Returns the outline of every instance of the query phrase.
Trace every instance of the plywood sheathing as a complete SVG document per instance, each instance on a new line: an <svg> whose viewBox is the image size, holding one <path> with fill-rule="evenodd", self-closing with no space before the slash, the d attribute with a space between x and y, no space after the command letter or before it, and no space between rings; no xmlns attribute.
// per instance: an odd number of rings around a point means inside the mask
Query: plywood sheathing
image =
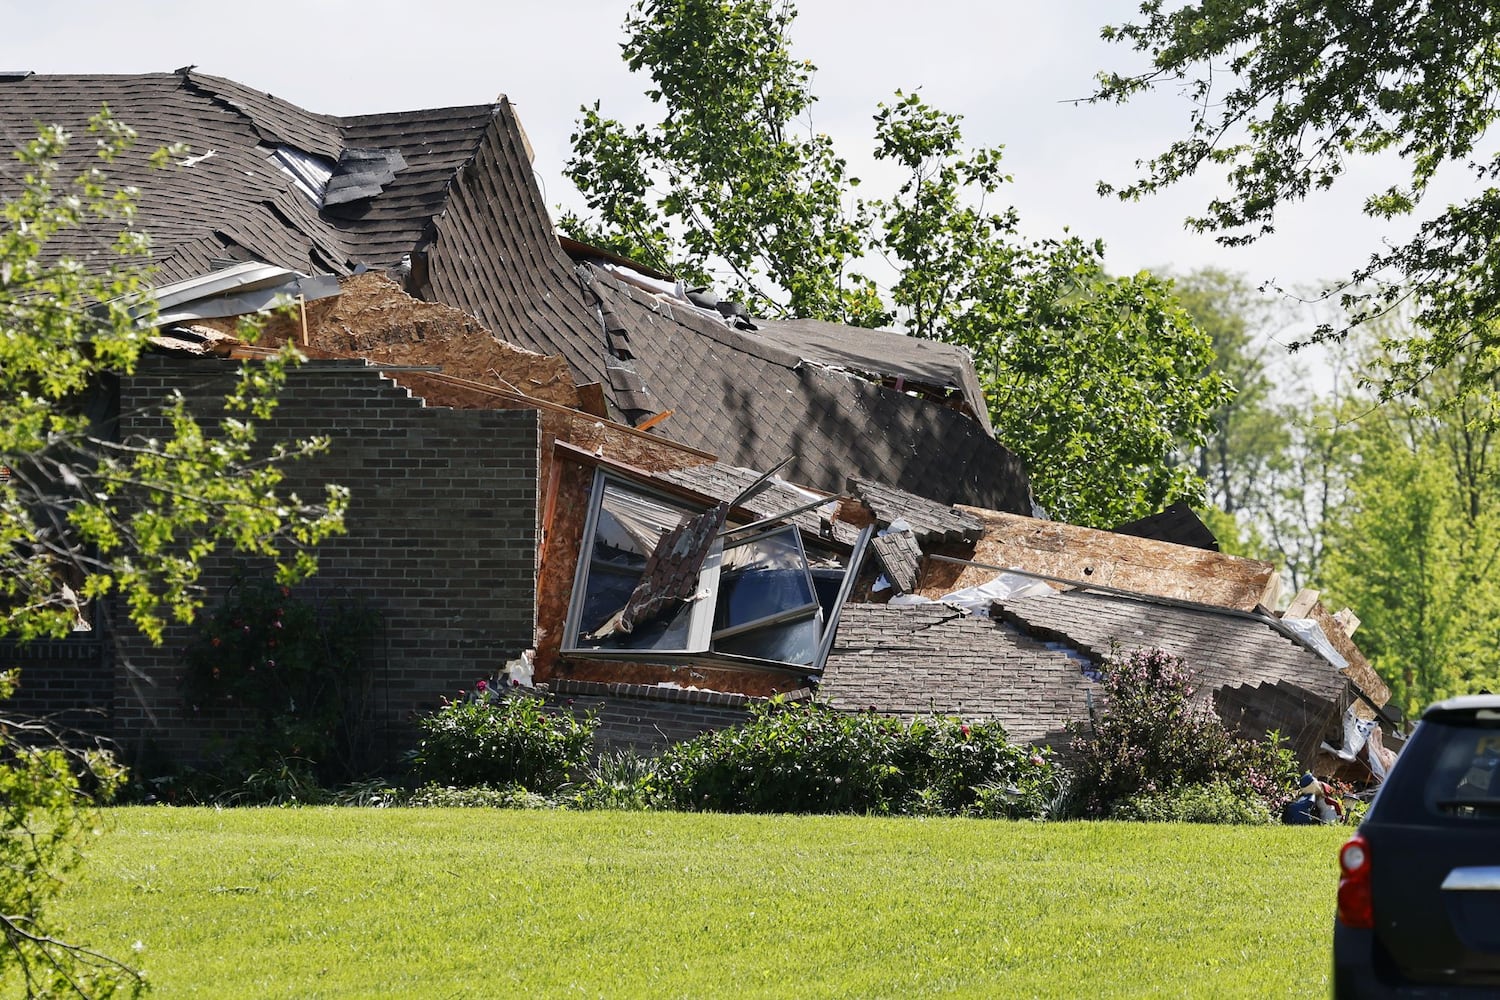
<svg viewBox="0 0 1500 1000"><path fill-rule="evenodd" d="M984 523L983 535L970 552L933 549L929 553L956 555L977 562L1138 593L1248 611L1263 603L1279 584L1274 564L1175 544L977 508L958 507ZM993 570L928 560L917 594L934 599L958 589L979 585L996 576Z"/></svg>
<svg viewBox="0 0 1500 1000"><path fill-rule="evenodd" d="M340 279L341 295L306 303L307 340L303 343L301 316L285 313L270 318L258 344L276 347L290 339L310 349L309 353L329 352L337 356L357 356L382 365L434 367L449 375L504 388L573 409L581 403L566 361L499 341L475 318L451 306L414 299L386 275L372 272ZM395 377L432 405L462 408L495 408L482 394L422 379L418 373L401 373ZM200 320L196 325L234 333L238 319Z"/></svg>
<svg viewBox="0 0 1500 1000"><path fill-rule="evenodd" d="M1303 587L1279 616L1286 619L1306 619L1316 623L1334 648L1349 663L1344 674L1377 705L1384 706L1390 698L1390 690L1363 656L1351 638L1360 622L1351 609L1346 608L1335 614L1330 614L1320 601L1320 591ZM1356 700L1355 711L1360 718L1371 719L1376 717L1375 711L1362 700Z"/></svg>

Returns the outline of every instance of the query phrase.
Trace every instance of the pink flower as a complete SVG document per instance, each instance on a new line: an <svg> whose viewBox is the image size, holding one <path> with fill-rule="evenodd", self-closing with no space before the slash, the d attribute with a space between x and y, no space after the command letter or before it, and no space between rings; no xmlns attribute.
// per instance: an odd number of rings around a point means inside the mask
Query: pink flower
<svg viewBox="0 0 1500 1000"><path fill-rule="evenodd" d="M967 739L970 734L970 727L966 724L960 726L960 731L963 737Z"/></svg>
<svg viewBox="0 0 1500 1000"><path fill-rule="evenodd" d="M476 685L476 690L482 693L488 691L488 685L486 680L480 679Z"/></svg>

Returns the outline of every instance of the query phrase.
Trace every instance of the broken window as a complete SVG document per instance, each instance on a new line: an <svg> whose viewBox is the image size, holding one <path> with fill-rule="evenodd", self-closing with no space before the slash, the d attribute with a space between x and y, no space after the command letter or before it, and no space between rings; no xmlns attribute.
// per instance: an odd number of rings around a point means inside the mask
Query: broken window
<svg viewBox="0 0 1500 1000"><path fill-rule="evenodd" d="M764 523L725 527L728 504L705 508L657 494L598 470L596 476L563 644L564 652L621 658L628 654L693 655L818 669L829 643L832 622L848 592L847 577L857 566L864 539L851 556L818 549L810 555L796 526Z"/></svg>
<svg viewBox="0 0 1500 1000"><path fill-rule="evenodd" d="M694 577L698 585L691 598L670 602L642 622L626 621L623 614L646 573L647 565L664 535L687 524L699 511L638 490L598 474L575 586L566 644L579 651L650 650L656 652L686 652L706 649L710 635L712 603L700 599L716 582L721 543L714 539Z"/></svg>

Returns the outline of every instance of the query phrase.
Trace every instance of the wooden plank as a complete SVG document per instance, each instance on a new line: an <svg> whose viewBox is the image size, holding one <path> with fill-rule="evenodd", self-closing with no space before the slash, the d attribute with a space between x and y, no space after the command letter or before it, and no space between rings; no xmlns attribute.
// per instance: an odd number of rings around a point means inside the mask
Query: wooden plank
<svg viewBox="0 0 1500 1000"><path fill-rule="evenodd" d="M1279 581L1275 565L1187 546L960 505L957 509L975 515L984 525L983 535L971 551L928 550L995 566L1010 567L1057 578L1095 584L1126 591L1248 611L1265 602ZM928 560L917 593L935 599L951 591L985 582L994 576L994 571Z"/></svg>
<svg viewBox="0 0 1500 1000"><path fill-rule="evenodd" d="M1361 619L1350 609L1346 607L1335 613L1332 617L1340 626L1346 635L1351 636L1356 632L1361 623Z"/></svg>
<svg viewBox="0 0 1500 1000"><path fill-rule="evenodd" d="M601 382L588 382L576 386L579 397L581 410L592 415L603 418L609 417L603 386Z"/></svg>
<svg viewBox="0 0 1500 1000"><path fill-rule="evenodd" d="M1383 706L1390 698L1391 691L1370 665L1353 641L1331 614L1319 603L1315 603L1305 617L1317 623L1335 649L1349 664L1344 673L1351 680L1377 705Z"/></svg>
<svg viewBox="0 0 1500 1000"><path fill-rule="evenodd" d="M635 425L635 429L643 432L649 430L673 415L675 411L668 409L657 413L645 420Z"/></svg>
<svg viewBox="0 0 1500 1000"><path fill-rule="evenodd" d="M1320 591L1304 588L1297 593L1281 617L1286 618L1301 619L1308 618L1319 601Z"/></svg>

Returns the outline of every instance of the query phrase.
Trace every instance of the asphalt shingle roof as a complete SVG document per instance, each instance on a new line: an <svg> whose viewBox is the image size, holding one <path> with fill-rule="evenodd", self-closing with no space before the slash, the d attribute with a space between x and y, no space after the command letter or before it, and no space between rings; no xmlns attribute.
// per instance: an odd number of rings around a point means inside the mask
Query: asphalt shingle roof
<svg viewBox="0 0 1500 1000"><path fill-rule="evenodd" d="M822 676L818 698L845 710L876 707L882 712L905 715L954 715L970 720L999 720L1012 740L1067 745L1066 723L1087 718L1090 691L1096 699L1099 685L1085 676L1080 659L1028 636L1005 623L974 617L941 604L894 607L886 605L848 604L841 613L836 639Z"/></svg>
<svg viewBox="0 0 1500 1000"><path fill-rule="evenodd" d="M579 382L600 382L615 416L633 423L650 413L674 411L658 433L741 466L764 470L791 453L786 478L838 493L852 474L940 501L1024 513L1032 511L1023 465L982 424L950 408L821 364L803 364L793 323L761 335L735 330L692 309L672 309L644 291L570 259L558 245L514 111L508 103L351 117L319 115L235 82L190 71L134 76L37 76L0 80L0 142L19 143L43 120L83 136L89 117L104 104L140 135L133 151L109 167L112 180L140 188L138 227L151 234L161 283L203 274L220 258L256 259L305 272L346 274L361 266L391 270L410 262L409 291L468 311L504 341L565 358ZM909 342L900 336L813 325L825 355L841 345L852 368L956 381L969 394L972 366L949 349ZM399 156L363 158L400 165L373 196L319 208L273 159L282 146L321 158L329 171L352 150L391 150ZM109 254L115 227L104 225L61 234L49 249L83 259ZM146 164L150 151L179 141L191 146L191 164L153 172ZM74 172L91 160L91 142L77 141L64 167ZM0 194L14 179L0 168Z"/></svg>
<svg viewBox="0 0 1500 1000"><path fill-rule="evenodd" d="M1344 696L1347 680L1329 661L1282 634L1266 621L1231 611L1157 603L1147 600L1076 591L1046 597L1004 602L1000 615L1034 637L1064 642L1097 660L1141 648L1160 647L1182 659L1197 672L1202 684L1208 688L1285 681L1332 703Z"/></svg>

